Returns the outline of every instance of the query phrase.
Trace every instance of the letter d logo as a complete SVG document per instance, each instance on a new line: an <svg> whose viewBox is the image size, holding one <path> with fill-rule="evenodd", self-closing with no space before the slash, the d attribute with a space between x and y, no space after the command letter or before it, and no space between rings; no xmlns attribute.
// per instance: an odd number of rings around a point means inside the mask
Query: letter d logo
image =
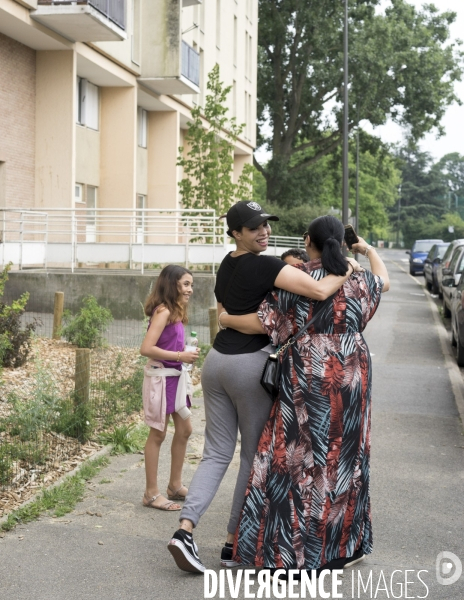
<svg viewBox="0 0 464 600"><path fill-rule="evenodd" d="M454 554L450 552L445 551L438 554L436 561L436 575L438 583L442 585L451 585L458 581L462 574L462 564L460 559Z"/></svg>

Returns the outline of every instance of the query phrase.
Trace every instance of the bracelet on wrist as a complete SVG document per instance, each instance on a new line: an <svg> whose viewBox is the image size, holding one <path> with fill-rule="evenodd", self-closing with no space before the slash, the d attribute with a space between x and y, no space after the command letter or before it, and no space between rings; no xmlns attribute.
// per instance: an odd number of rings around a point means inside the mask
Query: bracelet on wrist
<svg viewBox="0 0 464 600"><path fill-rule="evenodd" d="M370 245L368 245L365 252L365 257L369 257L368 256L369 251L373 249L374 248Z"/></svg>
<svg viewBox="0 0 464 600"><path fill-rule="evenodd" d="M228 329L226 328L228 327L224 327L221 323L221 316L224 314L228 314L227 311L222 311L218 316L218 326L221 331Z"/></svg>
<svg viewBox="0 0 464 600"><path fill-rule="evenodd" d="M180 351L177 351L177 362L181 362L180 357Z"/></svg>

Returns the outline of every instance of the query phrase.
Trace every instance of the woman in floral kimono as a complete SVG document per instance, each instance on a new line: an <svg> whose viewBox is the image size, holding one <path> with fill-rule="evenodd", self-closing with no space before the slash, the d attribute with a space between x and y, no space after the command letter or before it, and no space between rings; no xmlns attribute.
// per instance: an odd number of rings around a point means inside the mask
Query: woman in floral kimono
<svg viewBox="0 0 464 600"><path fill-rule="evenodd" d="M282 382L280 392L261 437L255 458L234 543L234 561L274 569L318 570L348 566L372 552L372 536L369 479L371 404L371 357L362 332L378 307L381 292L389 289L388 272L373 248L361 239L351 250L364 254L370 261L371 271L353 274L330 300L319 302L278 289L268 294L256 315L237 317L224 315L221 323L248 333L261 326L270 336L274 345L281 345L317 313L317 319L282 356ZM343 224L331 215L314 220L308 229L310 262L296 266L318 280L328 273L346 272L346 261L341 252L344 233Z"/></svg>

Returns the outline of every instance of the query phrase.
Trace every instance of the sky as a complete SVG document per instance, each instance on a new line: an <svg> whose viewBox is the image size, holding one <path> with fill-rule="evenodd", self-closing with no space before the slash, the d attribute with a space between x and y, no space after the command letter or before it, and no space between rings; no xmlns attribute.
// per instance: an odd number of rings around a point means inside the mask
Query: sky
<svg viewBox="0 0 464 600"><path fill-rule="evenodd" d="M442 121L446 134L437 140L436 133L429 133L420 144L421 149L428 152L437 160L446 154L456 152L464 155L464 80L455 84L456 95L463 101L463 105L452 104L448 109ZM434 3L441 12L451 10L457 13L457 18L451 29L451 38L464 40L464 0L407 0L412 4L419 8L427 3ZM373 129L369 123L363 123L364 130L379 136L386 142L395 143L403 141L404 132L401 127L389 121L386 125ZM259 162L265 162L271 158L271 154L263 151L257 151L256 155ZM389 0L384 0L383 4L386 6L390 4Z"/></svg>

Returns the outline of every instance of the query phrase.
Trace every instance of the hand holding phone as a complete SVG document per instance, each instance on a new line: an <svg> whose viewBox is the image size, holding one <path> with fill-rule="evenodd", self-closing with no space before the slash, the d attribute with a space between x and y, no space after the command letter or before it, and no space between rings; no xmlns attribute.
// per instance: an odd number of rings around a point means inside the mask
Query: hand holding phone
<svg viewBox="0 0 464 600"><path fill-rule="evenodd" d="M348 224L350 225L345 225L345 230L344 239L350 251L352 247L352 246L360 241L352 225Z"/></svg>

